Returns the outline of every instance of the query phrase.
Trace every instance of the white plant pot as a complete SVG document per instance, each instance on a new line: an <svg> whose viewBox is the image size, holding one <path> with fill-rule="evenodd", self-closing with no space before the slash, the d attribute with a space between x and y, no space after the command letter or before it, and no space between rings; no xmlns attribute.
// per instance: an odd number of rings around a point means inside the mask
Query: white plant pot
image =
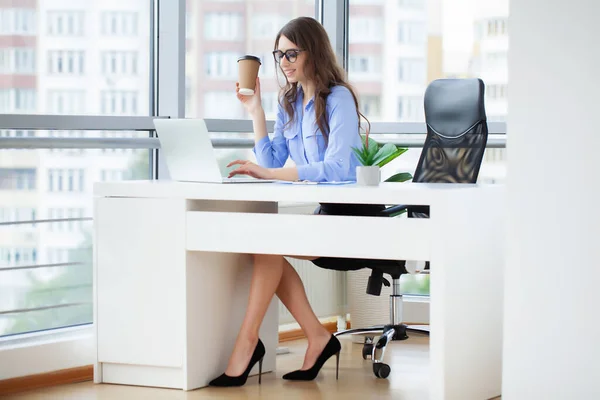
<svg viewBox="0 0 600 400"><path fill-rule="evenodd" d="M357 184L365 186L375 186L379 185L381 178L380 168L377 166L356 166L356 172Z"/></svg>

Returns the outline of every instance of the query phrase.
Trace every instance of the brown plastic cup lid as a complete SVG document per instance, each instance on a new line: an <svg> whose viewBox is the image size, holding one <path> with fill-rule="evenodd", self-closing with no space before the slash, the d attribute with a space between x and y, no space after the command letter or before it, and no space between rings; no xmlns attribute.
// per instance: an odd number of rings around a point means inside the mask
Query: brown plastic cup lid
<svg viewBox="0 0 600 400"><path fill-rule="evenodd" d="M239 58L238 61L238 62L244 60L250 60L257 61L260 65L261 63L261 59L255 56L250 55L246 55L244 56Z"/></svg>

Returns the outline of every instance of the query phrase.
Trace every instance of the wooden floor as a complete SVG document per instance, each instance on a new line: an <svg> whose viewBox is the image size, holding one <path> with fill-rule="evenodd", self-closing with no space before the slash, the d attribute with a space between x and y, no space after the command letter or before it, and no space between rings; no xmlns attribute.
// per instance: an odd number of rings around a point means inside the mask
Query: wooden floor
<svg viewBox="0 0 600 400"><path fill-rule="evenodd" d="M411 338L405 341L392 343L386 352L386 361L391 367L391 373L387 380L374 378L370 361L362 360L362 345L353 343L347 338L342 339L343 350L340 359L339 381L335 379L335 357L331 358L325 365L316 380L311 382L292 382L281 380L282 375L301 366L306 345L304 340L283 343L282 346L289 348L291 353L277 356L277 372L263 375L262 385L258 385L257 377L251 377L242 388L204 388L188 392L177 390L103 384L95 384L88 382L33 391L11 396L10 399L30 400L53 399L102 400L125 399L159 400L244 398L248 399L269 398L303 399L340 398L357 399L361 398L423 400L428 398L428 376L429 372L428 345L428 337L411 334Z"/></svg>

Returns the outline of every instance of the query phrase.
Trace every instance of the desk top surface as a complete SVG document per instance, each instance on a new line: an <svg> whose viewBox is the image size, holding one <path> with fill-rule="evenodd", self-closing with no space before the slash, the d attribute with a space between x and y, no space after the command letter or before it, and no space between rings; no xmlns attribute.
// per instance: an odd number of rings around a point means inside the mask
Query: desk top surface
<svg viewBox="0 0 600 400"><path fill-rule="evenodd" d="M491 184L435 184L413 183L383 183L375 187L360 186L355 184L343 185L303 185L275 183L235 183L223 184L164 181L130 181L94 183L94 197L168 198L178 198L200 200L281 202L322 203L404 204L421 205L430 205L437 201L451 198L455 199L481 195L502 195L505 185Z"/></svg>

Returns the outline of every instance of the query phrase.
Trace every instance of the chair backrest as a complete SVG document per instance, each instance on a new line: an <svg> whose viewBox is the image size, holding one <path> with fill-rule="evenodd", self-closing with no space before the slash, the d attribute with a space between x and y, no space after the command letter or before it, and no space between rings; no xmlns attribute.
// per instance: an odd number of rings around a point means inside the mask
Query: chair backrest
<svg viewBox="0 0 600 400"><path fill-rule="evenodd" d="M481 79L439 79L430 83L425 92L424 100L425 116L427 128L427 135L421 155L414 175L413 182L441 183L476 183L487 143L488 131L484 102L485 85Z"/></svg>

